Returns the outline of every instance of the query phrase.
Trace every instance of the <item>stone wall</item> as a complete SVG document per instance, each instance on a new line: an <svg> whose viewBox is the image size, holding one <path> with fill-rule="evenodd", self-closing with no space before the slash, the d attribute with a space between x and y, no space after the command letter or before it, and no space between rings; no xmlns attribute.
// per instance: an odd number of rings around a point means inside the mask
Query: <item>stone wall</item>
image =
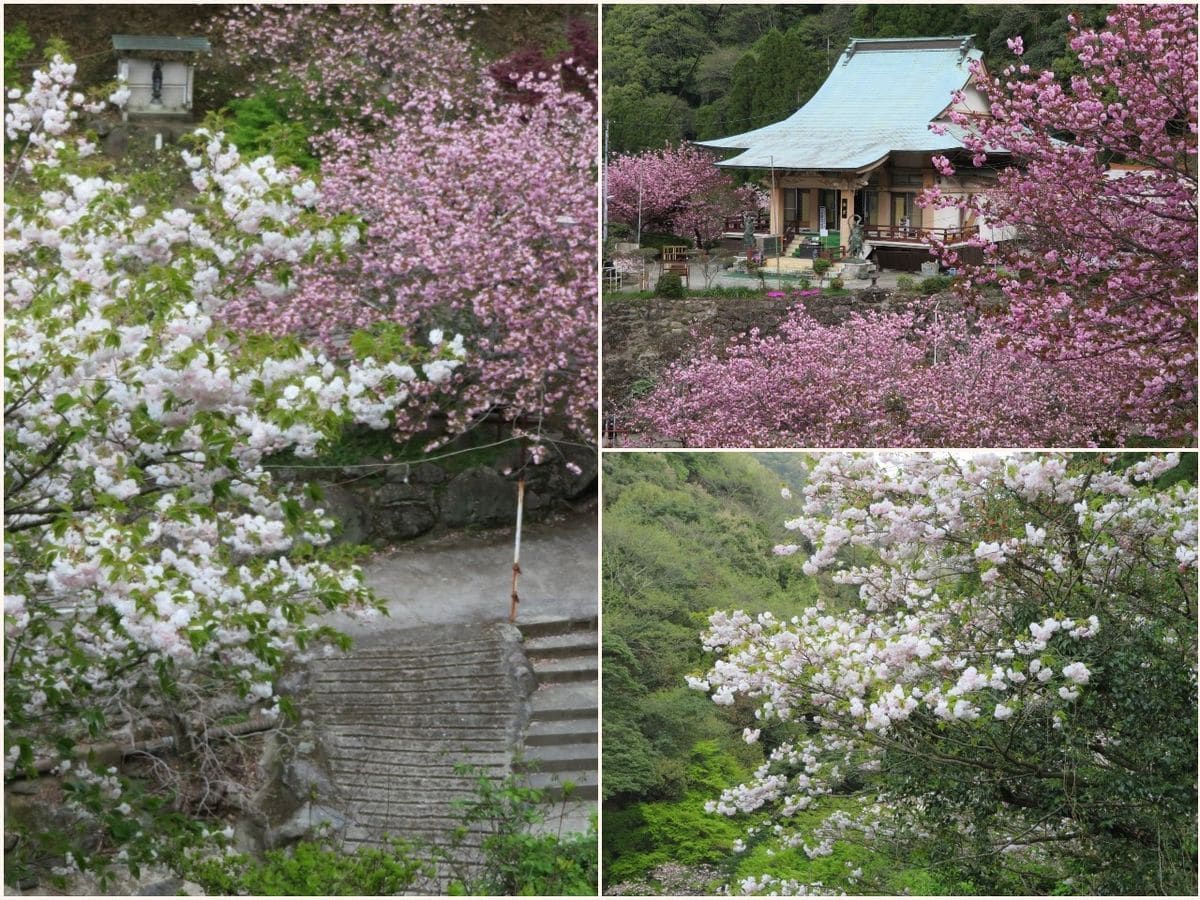
<svg viewBox="0 0 1200 900"><path fill-rule="evenodd" d="M772 335L798 301L822 324L839 324L856 312L897 310L914 301L929 302L926 298L879 289L858 291L838 296L825 296L799 301L767 297L745 298L692 297L677 299L654 298L606 301L603 312L603 389L606 415L619 414L631 402L655 384L660 373L672 363L690 356L702 339L715 338L720 345L755 328L764 336ZM943 298L942 310L948 309L952 298Z"/></svg>
<svg viewBox="0 0 1200 900"><path fill-rule="evenodd" d="M368 460L353 467L289 468L276 471L281 478L315 484L322 493L320 504L341 523L340 541L381 546L450 530L512 527L515 521L518 485L516 473L503 474L512 464L511 452L491 463L459 468L434 462L398 463ZM596 497L597 452L572 445L557 445L562 458L555 456L541 465L526 467L525 522L538 522L553 512L579 511L593 507ZM566 467L567 461L579 467L581 475L574 475Z"/></svg>

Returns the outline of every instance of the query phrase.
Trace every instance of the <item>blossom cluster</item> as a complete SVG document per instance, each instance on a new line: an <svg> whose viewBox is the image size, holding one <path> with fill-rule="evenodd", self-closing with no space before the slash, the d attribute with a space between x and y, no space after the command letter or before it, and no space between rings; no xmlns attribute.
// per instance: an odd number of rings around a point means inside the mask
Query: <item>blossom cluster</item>
<svg viewBox="0 0 1200 900"><path fill-rule="evenodd" d="M1119 445L1151 423L1125 414L1132 371L1110 358L1084 358L1066 362L1047 361L1014 345L994 319L971 322L965 314L913 306L902 312L855 314L842 324L826 325L798 304L771 337L753 331L723 347L700 345L694 355L667 368L654 391L633 409L637 428L697 447L734 446L931 446L938 447Z"/></svg>
<svg viewBox="0 0 1200 900"><path fill-rule="evenodd" d="M729 789L707 805L710 811L731 816L770 810L771 815L748 832L822 857L847 833L869 838L885 828L916 827L921 808L948 801L909 783L906 794L854 817L834 808L815 830L795 829L788 818L800 810L816 809L854 773L876 771L884 760L947 764L969 781L973 772L1004 773L1015 791L1021 778L1044 784L1069 764L1082 781L1115 765L1110 758L1140 735L1124 732L1100 692L1113 689L1111 651L1140 641L1170 659L1182 648L1194 678L1197 491L1184 481L1166 489L1146 484L1179 464L1177 453L1127 466L1076 466L1065 456L826 455L814 466L804 490L801 514L784 524L812 547L803 571L857 589L858 603L818 602L787 619L738 611L714 613L702 643L718 657L705 675L688 677L688 685L726 706L747 697L759 722L795 723L749 782ZM996 828L998 845L1010 843L1009 834L1066 832L1059 821L1026 822L1018 805ZM762 729L752 727L743 738L758 742Z"/></svg>

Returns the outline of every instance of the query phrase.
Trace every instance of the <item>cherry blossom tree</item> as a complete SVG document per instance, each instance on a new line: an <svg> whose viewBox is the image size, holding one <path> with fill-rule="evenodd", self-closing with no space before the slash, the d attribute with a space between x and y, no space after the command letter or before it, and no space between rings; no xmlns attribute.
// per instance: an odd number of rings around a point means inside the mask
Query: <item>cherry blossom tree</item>
<svg viewBox="0 0 1200 900"><path fill-rule="evenodd" d="M1108 357L1135 375L1126 387L1124 405L1142 419L1147 436L1195 441L1197 298L1197 12L1193 4L1118 6L1102 30L1085 30L1072 18L1071 50L1078 56L1079 71L1064 84L1050 72L1036 72L1018 62L991 78L975 63L975 84L991 104L989 118L951 112L950 119L967 131L966 147L975 165L984 164L988 148L1006 148L1017 164L1000 172L996 188L957 204L982 216L995 227L1015 229L1021 238L1000 248L988 246L987 263L1003 267L1000 275L987 267L971 273L972 280L998 282L1008 302L1006 332L1027 351L1044 359L1070 361L1083 357ZM952 205L935 190L924 196L926 204ZM934 160L944 175L955 169L945 157ZM1024 50L1020 36L1008 42L1018 59ZM961 265L953 253L942 248L944 262Z"/></svg>
<svg viewBox="0 0 1200 900"><path fill-rule="evenodd" d="M236 59L265 58L275 67L262 75L320 128L314 143L322 158L322 213L359 215L364 223L363 242L344 264L306 272L302 289L282 300L247 293L228 309L236 326L279 333L312 333L332 349L345 331L385 324L422 332L438 323L463 331L474 349L449 418L452 431L463 429L495 409L524 429L552 417L576 435L594 438L596 379L595 218L595 96L593 71L569 55L545 70L503 69L504 84L479 63L463 34L469 23L465 13L440 7L241 7L227 21L223 35ZM420 433L438 407L411 407L397 423L402 434Z"/></svg>
<svg viewBox="0 0 1200 900"><path fill-rule="evenodd" d="M377 606L358 569L326 546L336 525L315 502L274 482L263 458L286 449L311 456L348 421L387 429L418 386L432 383L450 391L466 353L462 338L431 335L432 350L409 347L406 361L365 359L344 367L296 341L238 332L219 324L227 303L250 289L267 295L296 289L293 271L344 252L359 238L355 226L305 210L319 197L315 185L279 170L268 156L245 163L219 133L195 132L196 153L182 153L196 193L184 209L155 198L141 201L90 159L96 147L71 131L85 98L72 90L74 67L57 58L23 96L11 97L6 123L15 158L8 171L5 214L5 765L8 778L53 767L65 775L67 825L28 834L23 851L66 859L59 873L103 865L115 854L133 867L158 857L173 831L154 825L160 815L210 810L235 786L212 747L218 718L256 713L273 720L283 709L274 682L284 662L339 638L314 617L337 607L369 613ZM206 788L183 809L164 805L172 791L183 804L179 772L163 764L155 771L162 790L88 763L87 747L115 738L123 748L165 739Z"/></svg>
<svg viewBox="0 0 1200 900"><path fill-rule="evenodd" d="M630 427L697 447L848 446L1104 446L1144 429L1142 422L1128 420L1123 402L1130 373L1115 369L1110 360L1082 359L1068 363L1043 361L1007 344L1001 324L988 319L970 324L965 314L912 307L903 312L855 314L842 324L824 325L799 304L770 337L753 331L723 347L706 344L662 373L657 388L633 407Z"/></svg>
<svg viewBox="0 0 1200 900"><path fill-rule="evenodd" d="M636 227L640 215L643 231L664 230L694 239L699 247L709 247L719 239L724 229L724 219L747 212L756 213L766 204L762 192L753 186L736 187L728 174L717 168L712 154L690 145L668 146L661 150L617 157L607 168L607 185L610 220Z"/></svg>
<svg viewBox="0 0 1200 900"><path fill-rule="evenodd" d="M857 601L827 598L787 619L736 612L716 612L702 641L717 659L707 673L688 680L718 704L752 706L757 722L743 733L747 743L763 740L766 760L748 783L730 788L709 804L710 812L747 819L747 838L736 847L798 848L814 859L833 854L837 844L884 848L893 857L928 859L932 868L987 893L1009 883L1021 893L1194 893L1196 885L1196 624L1197 491L1193 482L1155 483L1180 462L1177 454L1134 461L1094 456L827 454L812 469L798 517L785 523L802 541L775 548L779 555L810 551L803 570L857 589ZM869 893L878 888L860 868L821 886L752 875L736 887L743 892Z"/></svg>

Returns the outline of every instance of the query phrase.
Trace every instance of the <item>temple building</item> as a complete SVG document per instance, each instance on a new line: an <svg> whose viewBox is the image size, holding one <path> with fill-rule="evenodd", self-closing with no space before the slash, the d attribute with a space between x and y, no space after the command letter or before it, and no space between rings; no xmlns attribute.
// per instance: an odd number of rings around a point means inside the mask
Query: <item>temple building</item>
<svg viewBox="0 0 1200 900"><path fill-rule="evenodd" d="M768 234L782 237L783 254L790 256L799 248L836 259L844 254L855 215L863 226L864 252L881 267L915 270L932 258L925 248L925 238L935 233L954 246L981 232L994 239L1005 237L957 209L921 209L915 201L922 189L938 186L947 195L975 194L993 184L997 169L1009 163L1009 155L1000 147L989 153L985 167L974 168L962 144L963 129L948 120L951 108L978 116L988 116L987 100L973 85L969 63L983 58L971 35L951 37L852 39L816 95L784 121L729 137L695 142L702 147L742 151L718 164L723 167L764 171L770 191ZM957 172L953 177L940 176L930 160L938 153L949 157ZM944 125L944 135L930 130L932 124ZM961 92L962 99L954 104L954 93Z"/></svg>

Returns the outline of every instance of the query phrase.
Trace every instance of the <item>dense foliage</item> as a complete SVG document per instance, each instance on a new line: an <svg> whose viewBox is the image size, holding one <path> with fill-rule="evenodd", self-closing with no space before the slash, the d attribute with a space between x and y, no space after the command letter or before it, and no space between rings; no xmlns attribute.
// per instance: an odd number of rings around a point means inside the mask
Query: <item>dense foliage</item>
<svg viewBox="0 0 1200 900"><path fill-rule="evenodd" d="M1196 893L1196 605L1197 507L1194 461L1188 478L1172 477L1180 458L894 455L883 457L828 453L812 470L795 518L784 524L804 539L774 549L785 557L813 548L803 570L857 589L858 599L825 598L783 616L741 611L714 613L703 641L717 661L688 683L725 709L754 708L755 723L743 733L747 744L765 744L766 761L746 782L709 801L709 811L750 820L739 850L799 848L810 859L830 858L849 844L926 861L930 870L967 893ZM782 875L761 855L762 870L740 882L741 890L887 892L874 874L859 867L821 884Z"/></svg>
<svg viewBox="0 0 1200 900"><path fill-rule="evenodd" d="M185 853L181 866L184 875L211 895L311 896L370 896L395 895L442 884L449 895L584 896L596 894L598 868L596 830L578 834L530 833L530 827L540 825L554 809L543 792L523 786L517 774L498 779L470 766L455 766L456 772L476 778L475 796L459 803L457 828L449 848L388 839L380 846L362 846L348 854L330 834L299 842L285 850L268 850L259 859L236 852L200 857ZM452 858L470 833L484 833L480 856L467 871Z"/></svg>
<svg viewBox="0 0 1200 900"><path fill-rule="evenodd" d="M735 605L785 615L824 596L829 603L852 604L855 593L821 575L803 575L804 552L777 557L771 547L787 538L782 522L792 504L780 491L798 495L808 476L806 457L799 454L636 454L606 456L604 560L604 847L605 885L629 894L715 893L723 884L766 871L782 876L829 883L860 866L889 893L941 894L954 892L954 884L932 877L919 858L840 844L833 855L812 860L800 850L753 848L739 855L733 849L744 836L742 823L713 816L704 808L719 792L749 779L763 760L762 748L783 737L762 724L764 738L752 745L741 740L745 729L758 726L749 703L719 706L684 688L684 676L702 666L702 649L695 636L711 609Z"/></svg>

